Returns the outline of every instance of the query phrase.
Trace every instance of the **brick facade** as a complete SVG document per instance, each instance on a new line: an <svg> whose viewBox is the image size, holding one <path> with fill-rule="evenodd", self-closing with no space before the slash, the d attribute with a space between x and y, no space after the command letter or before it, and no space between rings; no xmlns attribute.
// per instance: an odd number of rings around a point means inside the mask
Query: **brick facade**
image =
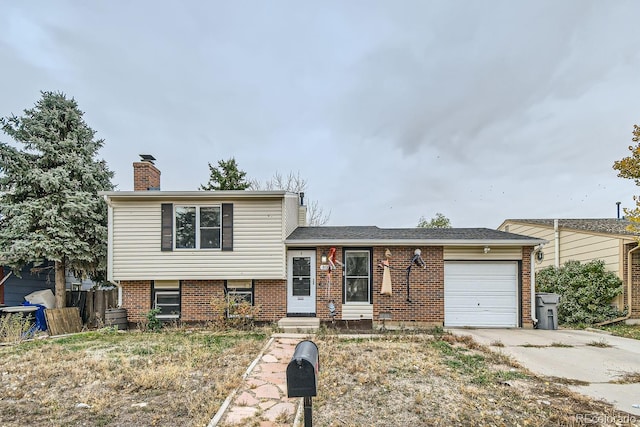
<svg viewBox="0 0 640 427"><path fill-rule="evenodd" d="M127 309L127 316L129 323L138 323L146 318L146 314L151 308L151 281L122 281L120 284L122 288L122 308Z"/></svg>
<svg viewBox="0 0 640 427"><path fill-rule="evenodd" d="M373 252L373 299L373 322L378 322L382 315L391 315L391 321L405 324L438 325L442 326L444 322L444 272L443 247L422 247L422 257L426 265L426 269L416 266L412 267L409 278L411 302L407 301L407 280L406 269L414 254L415 247L391 247L390 269L393 291L392 296L380 294L382 284L383 268L379 266L380 261L384 260L387 247L377 247L371 248ZM316 310L317 315L323 322L331 319L327 306L332 300L336 308L336 320L342 317L343 286L342 268L338 268L329 274L321 269L321 255L329 252L329 247L317 247L316 252L317 301ZM531 312L531 247L524 247L522 251L521 274L521 293L519 297L520 305L520 321L523 327L532 327ZM343 248L336 246L336 260L342 262Z"/></svg>
<svg viewBox="0 0 640 427"><path fill-rule="evenodd" d="M324 321L328 321L332 320L328 307L330 302L333 302L336 310L335 320L339 320L342 318L343 284L343 280L342 269L339 264L343 262L343 247L336 247L336 269L330 272L321 270L320 268L322 264L321 259L323 253L328 254L331 247L318 247L316 251L316 311L317 317Z"/></svg>
<svg viewBox="0 0 640 427"><path fill-rule="evenodd" d="M421 255L426 265L426 269L416 265L412 266L409 277L410 302L407 298L407 268L414 255L415 247L395 247L389 248L391 252L390 269L393 292L391 296L380 294L384 269L378 265L380 261L384 260L386 248L374 247L373 296L374 309L373 314L374 320L380 320L380 313L389 314L393 322L416 322L437 325L442 325L444 321L444 270L443 247L431 247L421 248Z"/></svg>
<svg viewBox="0 0 640 427"><path fill-rule="evenodd" d="M631 319L640 319L640 250L632 253L632 278L631 282L632 286L631 295ZM626 292L626 285L625 290ZM628 306L628 300L627 303Z"/></svg>
<svg viewBox="0 0 640 427"><path fill-rule="evenodd" d="M287 280L254 280L254 302L259 308L258 321L276 321L286 316L287 298Z"/></svg>
<svg viewBox="0 0 640 427"><path fill-rule="evenodd" d="M213 319L213 312L210 302L213 297L224 297L224 280L183 280L181 284L181 309L180 320L187 322L205 322ZM257 321L275 321L286 316L286 280L254 280L254 303L259 306ZM135 324L146 319L146 315L152 307L152 281L122 281L122 307L126 309L129 322Z"/></svg>
<svg viewBox="0 0 640 427"><path fill-rule="evenodd" d="M156 168L154 164L148 161L133 162L134 174L134 191L146 191L150 189L160 189L160 177L161 173L159 169Z"/></svg>
<svg viewBox="0 0 640 427"><path fill-rule="evenodd" d="M521 276L521 280L520 284L521 292L519 297L521 310L520 310L522 328L533 328L533 322L531 319L532 308L531 307L531 254L534 248L530 247L523 247L522 250Z"/></svg>
<svg viewBox="0 0 640 427"><path fill-rule="evenodd" d="M631 301L632 305L630 319L640 319L640 250L637 251L632 253L631 282ZM636 247L636 243L624 244L623 267L623 275L622 279L623 283L623 293L621 310L629 307L628 285L629 281L628 274L628 255L629 251Z"/></svg>
<svg viewBox="0 0 640 427"><path fill-rule="evenodd" d="M411 325L444 325L444 271L443 246L421 248L426 268L413 265L409 278L411 301L407 301L407 280L406 269L414 254L415 247L407 247L391 247L390 269L393 291L392 295L380 295L384 268L378 265L385 257L386 247L371 247L373 266L372 277L373 291L372 296L373 322L379 322L382 316L391 316L391 321ZM188 322L204 322L212 320L213 313L210 305L211 297L224 297L224 280L183 280L181 284L181 320ZM329 252L329 247L317 247L316 252L316 315L323 321L331 321L328 305L333 302L336 309L335 320L341 320L343 301L343 269L338 267L330 273L321 269L321 255ZM287 315L287 280L254 280L254 303L260 308L256 320L270 322L279 320ZM127 309L129 322L136 323L145 319L146 314L151 308L151 297L152 281L123 281L123 308ZM522 252L521 273L520 320L523 327L532 327L531 314L531 266L530 259L532 247L523 247ZM336 247L336 261L343 262L343 247ZM638 253L638 264L634 263L634 276L640 277L640 253ZM634 295L634 301L640 302L640 295Z"/></svg>
<svg viewBox="0 0 640 427"><path fill-rule="evenodd" d="M218 280L185 280L181 282L181 309L180 320L187 322L204 322L213 320L214 313L210 303L213 297L224 298L224 281Z"/></svg>

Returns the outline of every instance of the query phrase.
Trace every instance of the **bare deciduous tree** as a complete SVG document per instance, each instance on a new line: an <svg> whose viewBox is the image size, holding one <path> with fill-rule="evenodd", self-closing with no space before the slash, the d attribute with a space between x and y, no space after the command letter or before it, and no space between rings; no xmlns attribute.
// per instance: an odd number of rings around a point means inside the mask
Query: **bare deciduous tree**
<svg viewBox="0 0 640 427"><path fill-rule="evenodd" d="M277 191L278 190L297 193L305 192L307 185L307 180L301 176L299 171L295 173L290 172L285 176L277 171L270 179L263 183L254 179L249 181L249 190ZM325 225L330 219L331 212L326 213L316 200L309 200L307 203L307 221L310 226L318 226Z"/></svg>

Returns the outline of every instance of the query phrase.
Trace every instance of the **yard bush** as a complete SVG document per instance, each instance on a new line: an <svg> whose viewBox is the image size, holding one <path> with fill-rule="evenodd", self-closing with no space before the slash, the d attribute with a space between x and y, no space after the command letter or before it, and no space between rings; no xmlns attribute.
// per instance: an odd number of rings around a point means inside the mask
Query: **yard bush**
<svg viewBox="0 0 640 427"><path fill-rule="evenodd" d="M29 316L24 315L21 313L10 313L0 317L0 342L9 343L18 343L32 334L33 323Z"/></svg>
<svg viewBox="0 0 640 427"><path fill-rule="evenodd" d="M613 273L605 270L605 263L601 260L596 260L582 264L577 261L569 261L559 268L551 267L545 268L536 274L536 287L539 292L549 292L561 295L558 307L558 322L565 324L594 324L618 317L624 314L611 305L612 300L623 292L622 281Z"/></svg>
<svg viewBox="0 0 640 427"><path fill-rule="evenodd" d="M241 329L251 329L254 324L254 319L259 312L260 308L258 305L253 305L242 297L234 296L225 296L223 297L213 297L210 301L213 313L212 326L218 329L234 328Z"/></svg>
<svg viewBox="0 0 640 427"><path fill-rule="evenodd" d="M160 314L161 310L157 308L154 308L148 312L146 316L148 329L155 332L159 331L162 327L162 322L157 318L158 314Z"/></svg>

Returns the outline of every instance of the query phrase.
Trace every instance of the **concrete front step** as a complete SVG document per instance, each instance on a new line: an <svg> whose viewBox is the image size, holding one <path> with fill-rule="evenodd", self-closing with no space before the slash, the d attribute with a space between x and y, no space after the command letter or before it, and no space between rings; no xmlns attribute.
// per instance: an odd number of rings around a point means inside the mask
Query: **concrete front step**
<svg viewBox="0 0 640 427"><path fill-rule="evenodd" d="M278 320L278 327L286 333L305 332L315 332L319 329L320 323L320 319L313 317L286 317Z"/></svg>

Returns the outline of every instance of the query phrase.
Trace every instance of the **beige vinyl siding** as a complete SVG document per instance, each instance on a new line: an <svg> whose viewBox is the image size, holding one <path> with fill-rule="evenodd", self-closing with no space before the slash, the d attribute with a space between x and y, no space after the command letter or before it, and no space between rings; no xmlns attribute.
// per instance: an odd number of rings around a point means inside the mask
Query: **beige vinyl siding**
<svg viewBox="0 0 640 427"><path fill-rule="evenodd" d="M373 319L373 305L366 303L348 303L342 305L342 320L369 320Z"/></svg>
<svg viewBox="0 0 640 427"><path fill-rule="evenodd" d="M542 251L544 255L544 260L541 262L536 261L535 267L536 271L549 266L553 266L555 261L554 236L554 232L553 228L545 227L538 227L522 224L508 223L509 228L508 232L542 239L550 242L543 246ZM504 226L499 229L502 231L506 231Z"/></svg>
<svg viewBox="0 0 640 427"><path fill-rule="evenodd" d="M620 261L619 254L619 239L597 235L593 235L577 232L560 230L560 263L561 265L570 260L576 260L582 262L587 262L595 259L599 259L605 261L606 270L618 273Z"/></svg>
<svg viewBox="0 0 640 427"><path fill-rule="evenodd" d="M209 250L182 250L160 251L161 209L161 201L149 201L113 202L113 280L248 279L286 279L285 264L285 251L283 239L283 210L282 199L268 200L217 201L212 203L201 201L179 201L178 205L215 205L228 202L234 204L234 240L233 251Z"/></svg>
<svg viewBox="0 0 640 427"><path fill-rule="evenodd" d="M617 273L622 278L620 251L621 239L617 237L570 230L559 229L560 253L559 261L561 265L570 260L586 262L596 259L600 259L604 261L607 270ZM549 242L543 246L544 260L536 263L536 270L555 265L555 233L553 227L537 226L514 223L509 223L509 232L544 239ZM504 226L500 228L504 230Z"/></svg>
<svg viewBox="0 0 640 427"><path fill-rule="evenodd" d="M522 260L522 247L493 247L489 246L489 250L486 254L485 251L484 246L480 247L444 247L443 252L443 256L444 260L476 260L480 261L487 260Z"/></svg>
<svg viewBox="0 0 640 427"><path fill-rule="evenodd" d="M299 200L297 195L286 195L283 201L283 209L284 215L283 228L284 232L283 236L283 240L287 237L297 228L299 219L298 217L299 207Z"/></svg>

